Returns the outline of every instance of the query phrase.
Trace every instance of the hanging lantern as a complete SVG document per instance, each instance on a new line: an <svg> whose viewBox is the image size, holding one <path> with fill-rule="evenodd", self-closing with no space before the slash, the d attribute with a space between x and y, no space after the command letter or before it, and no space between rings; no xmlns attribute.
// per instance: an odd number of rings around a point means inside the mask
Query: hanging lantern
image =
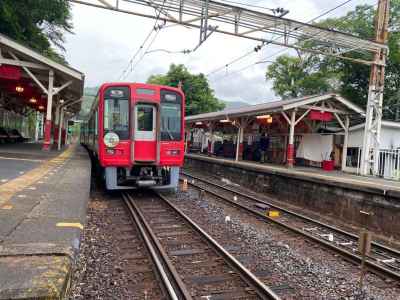
<svg viewBox="0 0 400 300"><path fill-rule="evenodd" d="M22 85L17 85L15 88L16 92L20 93L24 92L24 87L20 86Z"/></svg>
<svg viewBox="0 0 400 300"><path fill-rule="evenodd" d="M37 103L37 100L33 97L28 101L31 103Z"/></svg>

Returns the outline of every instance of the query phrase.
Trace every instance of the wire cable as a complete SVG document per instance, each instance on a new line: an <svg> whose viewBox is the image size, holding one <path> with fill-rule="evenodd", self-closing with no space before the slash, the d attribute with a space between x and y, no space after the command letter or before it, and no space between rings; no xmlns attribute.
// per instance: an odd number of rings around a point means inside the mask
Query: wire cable
<svg viewBox="0 0 400 300"><path fill-rule="evenodd" d="M131 69L132 64L135 59L139 54L142 50L144 46L152 34L154 30L154 28L150 31L141 45L129 61L129 62L126 68L124 69L119 77L119 79L120 79L124 78L129 69L130 67Z"/></svg>
<svg viewBox="0 0 400 300"><path fill-rule="evenodd" d="M133 70L133 63L137 56L138 56L145 46L145 45L150 38L154 31L156 31L156 35L154 36L157 36L159 31L157 31L156 27L165 4L166 0L164 0L161 7L158 11L158 13L156 16L156 18L151 30L148 34L144 40L141 45L129 61L128 65L127 66L122 72L119 78L119 80L126 78ZM151 43L151 45L154 41L155 39L154 37ZM144 57L142 56L141 60ZM149 48L147 48L146 52ZM129 68L130 70L130 72L129 73Z"/></svg>
<svg viewBox="0 0 400 300"><path fill-rule="evenodd" d="M161 29L157 31L156 32L156 33L151 41L148 45L146 49L141 56L137 62L132 66L131 71L131 72L136 69L136 68L146 55L149 51L150 47L152 46L158 35Z"/></svg>
<svg viewBox="0 0 400 300"><path fill-rule="evenodd" d="M344 2L333 8L310 20L308 23L310 23L324 16L325 16L335 10L347 4L354 0L348 0ZM227 64L215 70L208 74L206 75L208 76L217 72L218 72L224 68L226 68L234 62L236 62L253 53L256 53L253 51L251 51ZM226 74L214 80L219 80L235 74L237 74L257 64L259 62L255 62L239 70L237 70L232 73ZM278 52L264 58L262 59L264 60L268 59L281 53L287 52L289 49L286 48L279 51ZM375 4L368 6L363 9L363 11L372 8L370 7L375 7L378 3L379 2L375 2ZM343 18L347 20L350 16L346 17Z"/></svg>
<svg viewBox="0 0 400 300"><path fill-rule="evenodd" d="M254 53L255 53L254 49L252 49L252 50L237 58L228 63L223 66L219 67L216 69L207 74L207 77L220 71L237 62ZM340 8L353 1L354 0L347 0L333 8L329 9L328 11L324 12L308 21L306 24L311 23L320 18L329 14L335 10L336 10ZM276 41L281 37L277 37L271 41ZM270 43L265 43L260 47L262 47ZM287 51L287 49L284 50ZM305 26L304 24L303 27Z"/></svg>

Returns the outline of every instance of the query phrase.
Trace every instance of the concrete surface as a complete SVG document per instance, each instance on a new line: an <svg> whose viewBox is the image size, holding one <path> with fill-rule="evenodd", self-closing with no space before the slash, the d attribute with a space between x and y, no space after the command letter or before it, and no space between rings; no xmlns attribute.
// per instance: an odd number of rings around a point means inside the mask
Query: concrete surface
<svg viewBox="0 0 400 300"><path fill-rule="evenodd" d="M18 154L22 159L26 158L43 159L41 163L17 177L5 183L0 185L0 299L59 299L64 296L69 285L69 279L76 256L79 250L80 236L85 223L87 203L89 198L90 186L90 160L85 150L79 146L74 146L61 153L41 153L29 152L28 148L13 152L14 155ZM16 161L15 165L20 166L20 161Z"/></svg>
<svg viewBox="0 0 400 300"><path fill-rule="evenodd" d="M0 144L0 185L20 176L38 166L45 161L49 160L60 154L60 152L53 150L49 152L43 152L41 149L42 145L35 143L17 143L15 144Z"/></svg>

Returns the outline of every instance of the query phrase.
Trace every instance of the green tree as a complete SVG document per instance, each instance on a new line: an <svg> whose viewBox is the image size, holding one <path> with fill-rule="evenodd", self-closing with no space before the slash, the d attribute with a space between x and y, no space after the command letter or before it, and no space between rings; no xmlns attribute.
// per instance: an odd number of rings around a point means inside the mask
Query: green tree
<svg viewBox="0 0 400 300"><path fill-rule="evenodd" d="M178 87L180 81L182 84L182 88L186 98L186 115L192 115L202 113L217 111L224 108L225 104L221 102L215 97L214 92L210 87L206 77L202 74L191 74L184 65L178 65L172 64L170 67L166 75L154 75L150 76L147 82L153 84L159 84L174 87Z"/></svg>
<svg viewBox="0 0 400 300"><path fill-rule="evenodd" d="M266 73L266 80L273 80L273 88L276 93L284 99L301 97L307 95L324 93L333 89L338 78L338 74L332 70L328 64L323 64L318 56L304 55L300 55L296 57L285 55L278 57L276 61L269 66Z"/></svg>
<svg viewBox="0 0 400 300"><path fill-rule="evenodd" d="M390 5L389 36L388 47L389 45L389 55L387 61L385 81L384 102L384 114L386 118L394 118L396 108L395 105L400 99L400 0L391 0ZM340 91L342 95L364 107L366 106L368 95L368 91L370 72L370 67L363 65L342 60L331 61L335 68L341 70L341 86ZM374 22L376 11L373 6L366 5L356 6L356 9L343 17L327 19L320 23L321 26L331 28L345 32L354 34L362 38L373 40L375 36ZM358 54L360 55L354 57L366 59L371 59L371 56Z"/></svg>
<svg viewBox="0 0 400 300"><path fill-rule="evenodd" d="M64 57L53 48L52 45L63 51L64 35L65 32L72 32L70 5L67 0L0 0L0 32L32 48L54 60L65 63Z"/></svg>

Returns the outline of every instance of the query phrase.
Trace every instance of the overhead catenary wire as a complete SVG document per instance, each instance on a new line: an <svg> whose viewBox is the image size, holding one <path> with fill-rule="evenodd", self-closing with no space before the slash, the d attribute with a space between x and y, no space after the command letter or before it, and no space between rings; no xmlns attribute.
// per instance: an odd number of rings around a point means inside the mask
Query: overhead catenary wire
<svg viewBox="0 0 400 300"><path fill-rule="evenodd" d="M154 30L154 27L148 34L143 42L136 52L134 54L131 59L130 59L128 64L126 68L124 69L119 77L119 79L121 79L125 77L125 75L128 71L136 57L137 57L142 50L144 46L147 42L148 40L151 36Z"/></svg>
<svg viewBox="0 0 400 300"><path fill-rule="evenodd" d="M150 42L146 48L146 49L141 56L133 66L132 64L131 72L136 69L136 68L143 59L147 53L148 53L150 48L153 44L157 37L161 29L159 30L157 30L155 36L154 34L153 38Z"/></svg>
<svg viewBox="0 0 400 300"><path fill-rule="evenodd" d="M161 14L165 4L166 0L164 0L162 6L158 10L158 14L157 14L155 22L147 36L145 38L141 45L129 61L128 65L127 66L122 72L119 78L119 80L126 78L128 74L132 72L134 69L134 61L136 58L142 51L148 41L153 33L156 32L156 34L152 41L151 40L150 46L153 44L161 28L157 28L157 25ZM146 53L148 51L149 47L147 47L147 49L139 60L140 61ZM136 63L135 66L137 65Z"/></svg>
<svg viewBox="0 0 400 300"><path fill-rule="evenodd" d="M239 57L224 65L218 68L207 74L207 76L209 76L219 72L220 71L245 58L257 52L253 48L252 50ZM322 17L323 17L337 9L340 8L354 0L346 0L346 1L323 13L315 17L306 23L310 23L313 22ZM230 76L234 74L237 74L257 64L257 62L255 62L241 69L228 74L226 74L215 80L219 80L228 76ZM265 60L277 55L277 54L286 52L290 50L291 49L283 49L279 51L278 52L264 58L262 59ZM367 6L363 8L363 12L365 10L371 9L369 8L374 7L378 4L378 0L375 4L371 4L371 6ZM260 45L258 49L259 50L264 46L270 43L265 43L261 45ZM351 16L346 16L345 19L349 18Z"/></svg>
<svg viewBox="0 0 400 300"><path fill-rule="evenodd" d="M241 60L248 56L254 54L255 52L253 48L251 51L249 51L243 55L222 66L207 74L207 76L209 76L216 73ZM327 11L313 18L306 23L310 23L313 22L316 20L324 16L354 0L346 0L346 1ZM265 44L262 44L261 47L265 46ZM279 39L279 37L278 36L275 40ZM287 50L286 48L285 51Z"/></svg>
<svg viewBox="0 0 400 300"><path fill-rule="evenodd" d="M226 74L216 79L214 79L214 81L218 81L224 78L229 77L236 74L240 73L258 64L263 63L264 63L264 61L257 61L242 68ZM275 56L282 53L287 51L287 49L282 49L264 58L263 60L266 60ZM265 64L266 63L270 63L269 61L265 61Z"/></svg>

